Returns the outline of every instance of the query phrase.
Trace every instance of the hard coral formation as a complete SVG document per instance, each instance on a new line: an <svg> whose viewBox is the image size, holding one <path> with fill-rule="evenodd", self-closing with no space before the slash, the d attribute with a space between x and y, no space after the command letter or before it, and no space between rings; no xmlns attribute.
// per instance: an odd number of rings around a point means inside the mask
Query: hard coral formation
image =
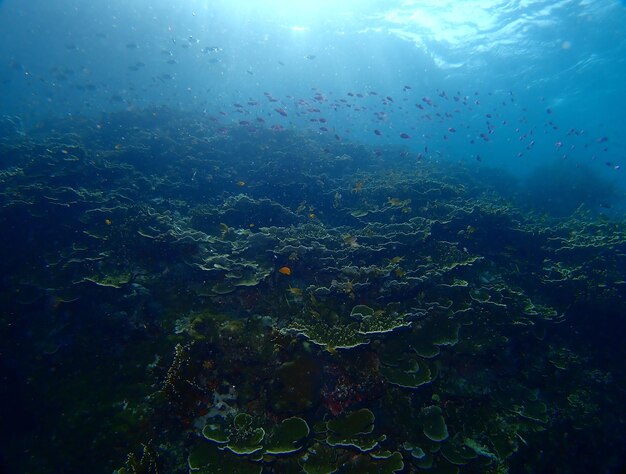
<svg viewBox="0 0 626 474"><path fill-rule="evenodd" d="M343 142L328 144L315 137L260 129L251 134L236 126L220 132L203 118L159 110L114 114L97 122L59 124L59 136L28 136L0 144L0 224L5 231L2 244L4 328L23 327L9 315L36 314L43 306L47 315L36 330L44 356L67 362L76 345L97 346L100 357L122 374L107 407L128 415L118 424L106 415L106 431L97 423L97 452L114 457L115 433L122 433L126 444L156 439L150 455L176 473L185 458L193 472L396 472L419 469L440 472L503 470L517 463L519 450L536 452L561 442L551 428L613 426L595 407L612 403L613 377L624 377L619 366L593 373L597 360L584 339L573 345L563 335L568 314L584 315L582 308L601 308L606 315L625 305L626 227L582 210L565 219L540 217L495 194L496 187L462 166L443 162L397 163L390 148L381 159L362 147ZM69 419L52 425L78 424L82 411L67 410ZM189 430L197 436L191 448L186 441ZM85 371L74 357L75 371Z"/></svg>

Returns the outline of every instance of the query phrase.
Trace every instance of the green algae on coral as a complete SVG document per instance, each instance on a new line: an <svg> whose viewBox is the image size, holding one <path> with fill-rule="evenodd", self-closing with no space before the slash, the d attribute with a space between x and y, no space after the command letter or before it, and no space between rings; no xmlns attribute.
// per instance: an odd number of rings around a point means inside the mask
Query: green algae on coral
<svg viewBox="0 0 626 474"><path fill-rule="evenodd" d="M238 456L227 451L220 450L216 446L206 443L197 445L193 448L188 456L187 461L190 472L197 472L200 474L260 474L263 469L262 465L257 463L251 462L242 457Z"/></svg>
<svg viewBox="0 0 626 474"><path fill-rule="evenodd" d="M390 312L385 313L381 311L376 312L372 311L372 314L364 315L361 314L362 318L358 331L359 333L369 335L388 333L404 327L410 326L412 322L405 321L404 317Z"/></svg>
<svg viewBox="0 0 626 474"><path fill-rule="evenodd" d="M423 428L423 432L426 437L433 441L438 442L445 441L448 437L448 432L446 424L442 414L441 408L435 405L422 408L419 418Z"/></svg>
<svg viewBox="0 0 626 474"><path fill-rule="evenodd" d="M288 226L297 223L301 218L279 203L267 198L255 199L242 193L227 199L219 209L196 209L193 215L193 225L207 232L218 227L221 222L229 226L247 226L252 223L258 227L271 225Z"/></svg>
<svg viewBox="0 0 626 474"><path fill-rule="evenodd" d="M465 465L478 457L476 451L466 446L463 442L459 440L458 434L456 437L443 444L440 451L443 457L451 463L457 465Z"/></svg>
<svg viewBox="0 0 626 474"><path fill-rule="evenodd" d="M272 431L267 440L265 446L265 453L275 455L292 453L302 449L301 442L309 435L310 431L306 421L301 418L293 417L284 420L276 427Z"/></svg>
<svg viewBox="0 0 626 474"><path fill-rule="evenodd" d="M404 442L402 446L403 449L411 454L412 458L419 460L422 459L426 456L426 453L421 447L409 442Z"/></svg>
<svg viewBox="0 0 626 474"><path fill-rule="evenodd" d="M416 359L403 361L396 367L392 367L384 365L380 367L381 374L391 383L398 386L406 388L416 388L432 381L431 371L428 365L425 361L420 361Z"/></svg>
<svg viewBox="0 0 626 474"><path fill-rule="evenodd" d="M332 350L337 349L352 349L370 342L369 336L388 333L400 328L410 326L412 322L406 321L404 315L400 316L393 312L376 311L366 305L356 305L350 313L351 321L337 320L334 324L318 318L311 318L307 320L300 318L287 327L284 331L297 333L304 336L312 342L318 345Z"/></svg>
<svg viewBox="0 0 626 474"><path fill-rule="evenodd" d="M208 424L203 428L202 433L205 438L210 441L220 444L224 444L229 441L229 437L227 433L223 429L220 425L214 424Z"/></svg>
<svg viewBox="0 0 626 474"><path fill-rule="evenodd" d="M255 453L263 449L263 447L260 443L265 435L263 428L257 428L248 433L239 433L231 440L227 443L226 448L238 455L246 455Z"/></svg>
<svg viewBox="0 0 626 474"><path fill-rule="evenodd" d="M432 468L434 461L434 457L432 453L428 452L427 451L424 455L418 458L414 461L413 462L416 466L420 468L420 469L429 470Z"/></svg>
<svg viewBox="0 0 626 474"><path fill-rule="evenodd" d="M305 420L297 417L287 418L273 428L266 438L264 428L254 426L252 415L245 413L240 413L235 416L230 427L226 428L219 424L207 424L202 431L203 437L207 440L217 444L220 450L227 450L238 456L263 455L283 455L292 453L302 449L304 439L308 437L310 430Z"/></svg>
<svg viewBox="0 0 626 474"><path fill-rule="evenodd" d="M546 404L538 400L531 400L525 402L520 406L513 409L514 412L525 418L543 423L547 423L549 420Z"/></svg>
<svg viewBox="0 0 626 474"><path fill-rule="evenodd" d="M463 444L470 449L474 451L477 455L486 457L487 458L496 461L498 460L498 456L493 453L485 446L481 444L472 438L467 437L463 439Z"/></svg>
<svg viewBox="0 0 626 474"><path fill-rule="evenodd" d="M368 409L361 409L344 416L328 421L326 424L328 431L326 441L329 446L352 446L364 452L374 449L379 443L385 439L384 434L377 438L370 436L374 429L374 414Z"/></svg>
<svg viewBox="0 0 626 474"><path fill-rule="evenodd" d="M368 215L369 211L368 210L358 209L356 210L350 212L350 213L353 217L358 218L364 217Z"/></svg>
<svg viewBox="0 0 626 474"><path fill-rule="evenodd" d="M366 318L369 318L375 315L375 311L371 308L365 305L358 305L353 307L351 311L350 316L359 320L362 320Z"/></svg>
<svg viewBox="0 0 626 474"><path fill-rule="evenodd" d="M432 318L418 324L414 329L415 336L413 339L413 348L418 355L425 358L433 358L440 354L441 346L453 346L458 343L459 337L459 331L462 325L460 322L455 320L454 317L432 317Z"/></svg>
<svg viewBox="0 0 626 474"><path fill-rule="evenodd" d="M83 282L92 283L98 286L119 289L130 283L132 281L133 275L129 272L122 272L118 273L110 273L103 275L94 275L85 277L77 283Z"/></svg>
<svg viewBox="0 0 626 474"><path fill-rule="evenodd" d="M311 342L322 347L329 349L351 349L369 343L369 339L362 334L358 332L358 323L353 323L343 326L337 326L331 325L322 321L312 321L306 322L299 320L282 331L297 333L305 337Z"/></svg>
<svg viewBox="0 0 626 474"><path fill-rule="evenodd" d="M246 454L251 454L263 449L261 443L265 435L265 430L259 427L254 429L253 425L253 420L252 416L246 413L239 413L235 418L233 422L234 431L229 438L226 448L239 455Z"/></svg>
<svg viewBox="0 0 626 474"><path fill-rule="evenodd" d="M222 426L214 424L207 425L203 430L203 436L208 440L222 445L233 453L239 455L249 455L257 452L263 449L261 442L265 436L265 430L260 427L253 427L253 417L246 413L239 413L235 417L229 430L225 430Z"/></svg>
<svg viewBox="0 0 626 474"><path fill-rule="evenodd" d="M228 281L224 281L214 284L211 288L212 292L217 295L226 295L232 293L236 290L236 286L232 282Z"/></svg>
<svg viewBox="0 0 626 474"><path fill-rule="evenodd" d="M373 432L375 418L373 413L368 409L361 409L342 417L331 420L326 423L327 429L335 435L341 437L351 437L363 434L369 434Z"/></svg>

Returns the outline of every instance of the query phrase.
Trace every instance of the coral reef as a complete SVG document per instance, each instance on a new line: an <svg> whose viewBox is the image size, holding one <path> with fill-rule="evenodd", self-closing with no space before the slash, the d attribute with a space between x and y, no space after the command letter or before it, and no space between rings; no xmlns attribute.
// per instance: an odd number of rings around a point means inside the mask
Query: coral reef
<svg viewBox="0 0 626 474"><path fill-rule="evenodd" d="M382 156L347 142L327 143L320 137L261 129L250 132L237 125L222 132L201 117L159 109L110 115L102 120L60 124L54 136L25 136L0 143L0 224L2 228L2 339L6 340L33 324L31 346L9 346L17 367L54 381L47 367L65 375L49 389L49 398L69 412L63 424L52 418L46 426L66 426L41 453L90 435L98 455L84 465L122 467L129 448L145 445L142 458L131 455L119 472L240 472L330 472L502 472L523 462L519 458L562 446L563 432L599 449L592 433L601 428L619 436L619 424L600 414L598 407L620 411L615 393L626 381L622 364L605 364L583 336L572 340L567 318L593 307L608 319L625 306L626 226L580 210L567 218L540 216L497 194L494 187L461 165L427 160L397 163L397 150L383 150ZM91 416L77 399L64 399L62 393L96 393L98 387L108 387ZM81 354L97 354L81 365ZM82 383L71 375L89 373Z"/></svg>

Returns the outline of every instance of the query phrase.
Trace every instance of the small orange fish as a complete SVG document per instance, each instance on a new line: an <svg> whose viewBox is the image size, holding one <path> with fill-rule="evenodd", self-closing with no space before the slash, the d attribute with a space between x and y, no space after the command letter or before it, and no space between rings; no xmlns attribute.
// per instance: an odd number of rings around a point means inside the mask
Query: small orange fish
<svg viewBox="0 0 626 474"><path fill-rule="evenodd" d="M246 182L244 181L238 181L237 184L238 186L242 187L246 185Z"/></svg>
<svg viewBox="0 0 626 474"><path fill-rule="evenodd" d="M291 275L292 272L290 268L285 266L282 267L278 269L279 274L280 273L287 276Z"/></svg>

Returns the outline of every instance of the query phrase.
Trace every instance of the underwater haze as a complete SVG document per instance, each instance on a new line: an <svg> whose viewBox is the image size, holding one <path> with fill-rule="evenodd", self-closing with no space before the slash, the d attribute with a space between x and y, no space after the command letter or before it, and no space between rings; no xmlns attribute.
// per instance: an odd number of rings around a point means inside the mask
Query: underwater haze
<svg viewBox="0 0 626 474"><path fill-rule="evenodd" d="M15 473L475 473L618 473L625 472L626 338L626 2L617 0L194 0L168 1L0 0L0 472Z"/></svg>

